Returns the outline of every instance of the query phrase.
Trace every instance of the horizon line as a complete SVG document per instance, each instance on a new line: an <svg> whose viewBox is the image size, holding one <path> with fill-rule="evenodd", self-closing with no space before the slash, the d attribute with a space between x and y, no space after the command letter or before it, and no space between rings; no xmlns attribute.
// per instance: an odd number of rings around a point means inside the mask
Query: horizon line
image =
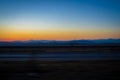
<svg viewBox="0 0 120 80"><path fill-rule="evenodd" d="M75 39L63 40L54 40L56 39L52 40L39 40L41 39L37 40L38 39L34 40L31 39L27 40L11 40L13 41L5 40L0 40L0 42L21 42L34 41L66 41L79 40L108 40L112 39L117 40L115 39L120 39L120 38L101 38L97 39Z"/></svg>

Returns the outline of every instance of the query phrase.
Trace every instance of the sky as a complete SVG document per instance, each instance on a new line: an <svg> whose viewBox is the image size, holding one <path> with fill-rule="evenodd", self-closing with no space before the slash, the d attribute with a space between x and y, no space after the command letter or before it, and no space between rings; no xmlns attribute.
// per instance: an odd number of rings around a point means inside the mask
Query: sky
<svg viewBox="0 0 120 80"><path fill-rule="evenodd" d="M69 40L88 39L101 39L116 38L120 38L120 1L118 0L0 0L0 40L3 41L29 40Z"/></svg>

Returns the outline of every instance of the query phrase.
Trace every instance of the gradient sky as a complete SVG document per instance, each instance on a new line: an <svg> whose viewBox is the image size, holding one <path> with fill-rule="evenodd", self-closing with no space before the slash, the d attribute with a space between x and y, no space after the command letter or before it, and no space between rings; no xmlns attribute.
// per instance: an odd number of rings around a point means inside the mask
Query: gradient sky
<svg viewBox="0 0 120 80"><path fill-rule="evenodd" d="M0 40L4 41L25 40L64 40L83 39L97 39L116 38L120 38L120 1L118 0L0 0Z"/></svg>

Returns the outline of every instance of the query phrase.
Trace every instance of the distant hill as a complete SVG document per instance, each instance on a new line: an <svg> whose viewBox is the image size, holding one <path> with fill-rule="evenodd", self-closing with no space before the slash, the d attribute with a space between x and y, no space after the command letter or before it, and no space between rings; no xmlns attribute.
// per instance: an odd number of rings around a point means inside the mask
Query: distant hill
<svg viewBox="0 0 120 80"><path fill-rule="evenodd" d="M0 46L93 46L96 45L94 46L98 45L99 46L103 45L107 46L105 45L109 46L113 46L111 45L116 46L120 46L120 39L99 39L95 40L73 40L63 41L49 40L35 40L21 41L16 41L10 42L0 41Z"/></svg>

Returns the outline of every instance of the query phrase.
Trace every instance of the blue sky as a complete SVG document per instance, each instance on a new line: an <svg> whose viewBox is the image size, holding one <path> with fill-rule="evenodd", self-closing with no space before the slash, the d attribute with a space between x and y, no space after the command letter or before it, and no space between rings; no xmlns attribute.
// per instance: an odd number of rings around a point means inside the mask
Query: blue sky
<svg viewBox="0 0 120 80"><path fill-rule="evenodd" d="M62 31L67 30L69 31L74 30L73 32L78 31L78 32L85 31L87 32L92 31L98 32L99 31L101 32L104 31L104 34L106 30L106 34L111 34L105 38L111 37L117 37L115 36L112 35L119 35L120 25L119 23L120 19L120 1L118 0L0 0L0 12L1 10L0 17L0 24L3 25L8 26L5 28L2 26L0 26L1 29L11 29L20 27L19 25L23 24L22 25L21 27L25 28L25 30L29 31L35 29L42 29L46 31L49 30L54 30L55 28L55 31L64 30ZM116 36L118 37L116 38L120 38L120 36ZM116 32L116 34L113 33Z"/></svg>

